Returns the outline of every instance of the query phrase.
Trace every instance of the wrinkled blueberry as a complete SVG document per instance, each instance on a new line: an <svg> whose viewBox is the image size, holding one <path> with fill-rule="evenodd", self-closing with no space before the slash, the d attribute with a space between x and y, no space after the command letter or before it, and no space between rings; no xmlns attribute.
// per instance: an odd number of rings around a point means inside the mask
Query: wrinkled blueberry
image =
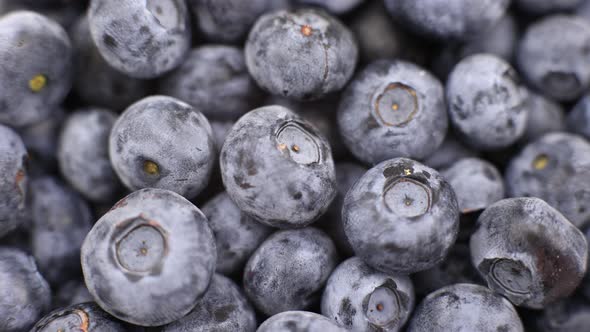
<svg viewBox="0 0 590 332"><path fill-rule="evenodd" d="M88 108L79 110L69 116L63 125L57 150L57 156L61 173L70 184L87 198L93 201L102 202L110 201L120 188L117 176L111 165L108 148L109 134L117 118L116 114L106 109Z"/></svg>
<svg viewBox="0 0 590 332"><path fill-rule="evenodd" d="M183 60L190 46L191 32L189 13L185 1L179 0L91 0L88 10L88 20L92 37L99 52L110 65L120 71L130 76L138 78L154 78L178 66Z"/></svg>
<svg viewBox="0 0 590 332"><path fill-rule="evenodd" d="M189 313L206 290L214 273L216 257L215 241L211 230L203 213L191 203L176 193L160 189L143 189L130 194L121 200L97 222L87 236L82 247L81 259L86 285L97 303L106 311L118 318L137 325L148 326L163 325L179 319Z"/></svg>
<svg viewBox="0 0 590 332"><path fill-rule="evenodd" d="M579 97L588 87L590 83L590 23L581 18L563 15L554 15L542 19L528 26L526 31L518 46L517 55L518 66L523 76L529 83L548 97L561 101L570 101Z"/></svg>
<svg viewBox="0 0 590 332"><path fill-rule="evenodd" d="M258 20L250 32L245 48L246 62L250 73L260 87L275 95L282 95L290 98L306 100L321 98L328 93L340 90L352 76L357 61L358 53L357 46L352 34L343 24L323 11L308 9L302 9L295 11L280 11L264 15Z"/></svg>
<svg viewBox="0 0 590 332"><path fill-rule="evenodd" d="M34 326L31 332L75 332L79 331L88 332L124 332L128 331L124 326L94 303L82 303L55 310L44 317Z"/></svg>
<svg viewBox="0 0 590 332"><path fill-rule="evenodd" d="M275 315L269 318L261 324L257 331L258 332L345 332L349 330L340 327L326 317L312 312L304 311L287 311Z"/></svg>
<svg viewBox="0 0 590 332"><path fill-rule="evenodd" d="M15 126L29 125L49 117L58 104L62 102L71 87L72 75L72 47L68 36L62 27L51 19L36 13L28 11L17 11L4 15L0 20L0 122Z"/></svg>
<svg viewBox="0 0 590 332"><path fill-rule="evenodd" d="M27 158L27 152L22 140L17 133L8 127L0 125L0 175L0 215L0 237L13 230L22 222L22 217L25 212L25 203L28 179L25 166Z"/></svg>
<svg viewBox="0 0 590 332"><path fill-rule="evenodd" d="M390 158L403 157L422 159L434 152L443 141L448 127L446 110L445 110L443 86L438 80L424 69L408 62L380 60L371 64L357 76L343 94L338 114L338 125L345 144L356 157L367 163L374 164Z"/></svg>
<svg viewBox="0 0 590 332"><path fill-rule="evenodd" d="M437 171L410 159L399 158L381 162L363 175L347 193L343 204L342 215L346 235L356 254L370 266L386 273L398 273L407 274L427 269L441 262L457 238L460 214L456 197L449 183L442 178Z"/></svg>
<svg viewBox="0 0 590 332"><path fill-rule="evenodd" d="M336 193L336 186L334 166L329 145L314 127L289 110L281 106L267 106L252 111L243 116L234 126L226 138L220 157L220 164L223 181L228 194L241 210L267 225L284 228L302 227L311 223L327 210Z"/></svg>
<svg viewBox="0 0 590 332"><path fill-rule="evenodd" d="M504 298L494 293L483 286L471 284L454 284L440 289L428 295L419 305L409 323L408 332L426 331L431 332L446 331L459 331L466 332L470 331L491 332L524 332L524 328L520 318L514 306Z"/></svg>
<svg viewBox="0 0 590 332"><path fill-rule="evenodd" d="M243 279L245 292L256 308L267 315L271 315L290 310L305 310L319 299L320 293L332 271L338 263L338 256L332 240L323 232L317 229L308 227L303 229L278 231L265 240L251 256L245 267Z"/></svg>
<svg viewBox="0 0 590 332"><path fill-rule="evenodd" d="M590 209L588 205L590 198L590 189L588 185L590 178L590 144L583 138L575 135L564 133L549 133L530 143L518 154L513 157L505 173L505 181L507 192L509 197L531 196L541 198L562 213L572 223L581 228L590 223Z"/></svg>
<svg viewBox="0 0 590 332"><path fill-rule="evenodd" d="M355 331L398 331L405 323L410 315L414 305L414 291L412 283L409 277L401 275L390 275L379 272L366 265L360 258L353 257L340 264L334 271L328 281L322 297L322 314L336 321L339 325Z"/></svg>
<svg viewBox="0 0 590 332"><path fill-rule="evenodd" d="M529 110L526 128L522 139L526 142L530 142L535 140L548 133L552 132L563 131L566 127L564 111L560 105L553 101L541 95L530 92L529 95L527 107Z"/></svg>
<svg viewBox="0 0 590 332"><path fill-rule="evenodd" d="M112 165L122 182L131 190L149 187L171 190L189 198L193 198L206 187L215 159L215 149L210 126L207 119L197 110L191 106L174 98L165 96L151 96L134 103L117 120L110 133L109 150Z"/></svg>
<svg viewBox="0 0 590 332"><path fill-rule="evenodd" d="M530 308L539 309L550 303L570 295L580 283L586 271L588 252L588 246L584 235L559 212L539 198L511 198L502 200L488 207L478 218L477 229L470 239L470 246L472 262L486 281L489 288L503 295L516 305Z"/></svg>
<svg viewBox="0 0 590 332"><path fill-rule="evenodd" d="M258 98L259 92L257 86L251 78L247 70L242 50L236 47L217 45L205 45L191 51L184 63L163 80L160 85L160 93L175 97L199 108L208 118L235 119L254 108Z"/></svg>
<svg viewBox="0 0 590 332"><path fill-rule="evenodd" d="M488 150L505 147L517 141L524 133L528 114L527 101L528 93L519 81L516 73L509 63L493 55L487 54L476 54L459 61L449 76L446 88L446 94L450 119L455 129L465 137L465 141L475 147Z"/></svg>
<svg viewBox="0 0 590 332"><path fill-rule="evenodd" d="M586 139L590 139L590 95L585 95L574 107L568 114L566 120L567 128L572 132L580 135L585 137Z"/></svg>

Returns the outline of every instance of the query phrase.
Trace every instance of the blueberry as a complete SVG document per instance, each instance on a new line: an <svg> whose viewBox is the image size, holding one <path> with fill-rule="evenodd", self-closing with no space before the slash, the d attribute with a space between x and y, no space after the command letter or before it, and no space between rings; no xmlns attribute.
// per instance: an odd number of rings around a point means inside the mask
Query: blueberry
<svg viewBox="0 0 590 332"><path fill-rule="evenodd" d="M562 15L552 15L529 25L519 44L517 52L517 63L524 78L534 87L540 91L546 96L561 101L570 101L579 97L590 86L590 23L579 17Z"/></svg>
<svg viewBox="0 0 590 332"><path fill-rule="evenodd" d="M487 54L476 54L461 60L455 67L449 76L446 88L446 94L450 119L454 127L465 137L465 141L477 148L490 150L506 147L515 142L523 135L526 125L528 110L526 102L528 95L526 90L519 81L516 73L509 63L493 55Z"/></svg>
<svg viewBox="0 0 590 332"><path fill-rule="evenodd" d="M566 123L569 130L570 131L585 137L586 139L590 139L590 95L585 95L575 106L572 110L568 113Z"/></svg>
<svg viewBox="0 0 590 332"><path fill-rule="evenodd" d="M8 127L0 125L0 166L0 237L16 228L22 221L25 211L25 200L27 192L27 185L28 179L25 166L27 158L27 153L23 141L17 133Z"/></svg>
<svg viewBox="0 0 590 332"><path fill-rule="evenodd" d="M412 283L409 277L401 275L390 275L379 272L366 265L360 258L353 257L340 264L334 271L328 281L322 297L322 314L336 321L339 325L355 331L398 331L405 323L409 317L414 305L414 291Z"/></svg>
<svg viewBox="0 0 590 332"><path fill-rule="evenodd" d="M191 106L174 98L165 96L152 96L143 99L128 107L115 123L110 134L109 145L110 158L114 169L123 183L132 190L148 187L160 188L174 191L189 198L194 197L206 187L215 159L215 149L210 126L207 119L198 111Z"/></svg>
<svg viewBox="0 0 590 332"><path fill-rule="evenodd" d="M58 287L53 299L53 308L58 309L76 304L84 303L93 301L92 295L89 292L86 286L82 280L75 279L66 282L62 284Z"/></svg>
<svg viewBox="0 0 590 332"><path fill-rule="evenodd" d="M294 0L299 4L305 6L318 6L323 8L332 14L337 15L344 14L351 11L366 0Z"/></svg>
<svg viewBox="0 0 590 332"><path fill-rule="evenodd" d="M528 100L528 107L529 111L527 123L523 138L525 142L530 142L535 140L547 133L561 131L565 130L566 122L563 108L555 102L541 95L530 92Z"/></svg>
<svg viewBox="0 0 590 332"><path fill-rule="evenodd" d="M304 311L287 311L275 315L269 318L261 324L257 331L258 332L346 332L347 330L338 326L332 321L326 317L312 312Z"/></svg>
<svg viewBox="0 0 590 332"><path fill-rule="evenodd" d="M76 22L70 33L76 57L75 59L76 73L74 84L74 89L77 94L84 103L107 108L119 111L124 109L132 103L147 95L151 85L146 81L133 78L126 75L111 67L103 58L92 40L87 16L83 15Z"/></svg>
<svg viewBox="0 0 590 332"><path fill-rule="evenodd" d="M82 247L81 258L86 285L97 303L106 311L118 318L137 325L148 326L163 325L181 318L192 310L201 296L205 293L215 269L216 253L214 237L203 213L191 203L176 193L160 189L143 189L130 194L121 200L96 223L86 238Z"/></svg>
<svg viewBox="0 0 590 332"><path fill-rule="evenodd" d="M509 0L456 0L452 1L440 0L384 0L391 15L406 26L427 37L442 39L465 40L474 38L494 25L504 14L510 2Z"/></svg>
<svg viewBox="0 0 590 332"><path fill-rule="evenodd" d="M31 235L32 252L37 262L39 269L51 284L57 284L81 273L79 258L80 248L85 237L92 227L93 221L89 206L78 194L53 177L41 177L31 181L30 190L30 210L32 222Z"/></svg>
<svg viewBox="0 0 590 332"><path fill-rule="evenodd" d="M505 181L508 197L531 196L541 198L565 215L567 219L580 228L590 223L590 209L587 204L590 199L590 189L587 184L590 180L590 144L583 138L575 135L564 133L549 133L530 143L518 154L513 157L505 173Z"/></svg>
<svg viewBox="0 0 590 332"><path fill-rule="evenodd" d="M444 331L470 331L493 332L501 331L510 332L523 332L524 328L518 313L510 302L482 286L471 284L455 284L440 289L428 295L417 308L409 324L408 332L427 331L431 332Z"/></svg>
<svg viewBox="0 0 590 332"><path fill-rule="evenodd" d="M215 145L216 151L220 154L225 139L231 130L235 122L228 120L211 120L210 123L212 130L212 135Z"/></svg>
<svg viewBox="0 0 590 332"><path fill-rule="evenodd" d="M109 134L117 118L116 114L106 109L92 108L78 110L69 116L63 126L58 145L57 156L61 172L64 177L73 187L87 198L93 201L104 202L110 201L120 188L119 182L110 162L108 148Z"/></svg>
<svg viewBox="0 0 590 332"><path fill-rule="evenodd" d="M303 229L278 231L265 240L251 256L244 270L244 290L257 309L267 315L273 315L280 312L292 310L304 310L318 300L320 293L332 271L338 263L338 256L334 245L330 238L323 232L317 229L308 227Z"/></svg>
<svg viewBox="0 0 590 332"><path fill-rule="evenodd" d="M32 161L31 166L39 166L41 163L56 169L57 161L57 151L58 139L62 123L65 117L65 112L61 107L57 107L53 112L51 116L33 124L28 126L16 128L26 148L29 153L29 157Z"/></svg>
<svg viewBox="0 0 590 332"><path fill-rule="evenodd" d="M48 284L38 271L34 259L20 250L8 247L0 247L0 285L3 285L0 289L0 330L6 332L16 332L28 330L36 321L42 315L49 309L51 297L51 292Z"/></svg>
<svg viewBox="0 0 590 332"><path fill-rule="evenodd" d="M242 49L236 47L217 45L204 45L191 51L184 63L160 83L160 92L180 99L192 105L197 105L208 118L235 119L254 108L260 93L256 85L250 76L247 70Z"/></svg>
<svg viewBox="0 0 590 332"><path fill-rule="evenodd" d="M82 303L55 310L44 317L34 326L31 332L72 332L76 331L93 332L101 332L105 331L114 332L123 332L128 331L123 325L101 309L96 303Z"/></svg>
<svg viewBox="0 0 590 332"><path fill-rule="evenodd" d="M588 252L588 246L584 235L559 212L539 198L511 198L499 201L487 208L478 218L477 229L470 239L470 245L472 262L486 281L489 288L503 295L516 305L530 308L539 309L550 303L570 295L580 283L586 271Z"/></svg>
<svg viewBox="0 0 590 332"><path fill-rule="evenodd" d="M318 99L331 92L340 90L352 76L357 60L358 52L356 43L351 32L341 23L336 19L322 11L310 9L301 9L296 11L280 11L264 15L258 20L250 32L245 48L246 63L250 73L259 86L273 94L301 100Z"/></svg>
<svg viewBox="0 0 590 332"><path fill-rule="evenodd" d="M393 274L397 273L408 274L427 269L441 262L456 239L459 225L459 210L456 197L450 185L435 170L409 159L399 158L382 162L365 173L346 194L342 211L342 217L346 234L356 254L372 267L383 272Z"/></svg>
<svg viewBox="0 0 590 332"><path fill-rule="evenodd" d="M465 146L462 141L457 138L449 132L442 143L437 150L436 150L425 159L423 163L428 166L435 169L443 169L451 166L456 161L463 158L477 157L477 152L469 147Z"/></svg>
<svg viewBox="0 0 590 332"><path fill-rule="evenodd" d="M178 0L91 0L88 10L88 20L92 37L98 50L105 60L114 68L130 76L137 78L154 78L178 66L183 60L190 47L191 31L188 9L184 1Z"/></svg>
<svg viewBox="0 0 590 332"><path fill-rule="evenodd" d="M229 279L216 273L213 277L206 293L197 303L194 310L186 316L162 328L162 332L208 331L235 331L252 332L256 331L256 316L253 308L249 303L239 287Z"/></svg>
<svg viewBox="0 0 590 332"><path fill-rule="evenodd" d="M335 173L329 145L314 127L286 108L279 106L267 106L252 111L243 116L234 126L226 139L221 153L220 164L223 182L230 197L243 212L270 226L285 228L302 227L311 223L327 210L336 193Z"/></svg>
<svg viewBox="0 0 590 332"><path fill-rule="evenodd" d="M560 11L570 11L576 8L580 4L584 3L586 0L545 0L541 1L535 0L514 0L518 8L528 13L539 15L546 14L554 13Z"/></svg>
<svg viewBox="0 0 590 332"><path fill-rule="evenodd" d="M537 321L536 327L538 332L575 332L587 330L590 323L590 303L579 298L574 297L559 301L546 307Z"/></svg>
<svg viewBox="0 0 590 332"><path fill-rule="evenodd" d="M448 125L444 102L443 85L424 69L408 62L380 60L371 64L358 75L343 94L338 114L338 125L346 145L355 156L364 162L374 164L390 158L403 157L422 159L434 152L444 139Z"/></svg>
<svg viewBox="0 0 590 332"><path fill-rule="evenodd" d="M485 160L477 158L464 158L457 161L447 169L441 172L442 176L449 182L457 197L459 207L462 213L467 213L485 209L488 206L504 198L505 190L502 176L495 166Z"/></svg>
<svg viewBox="0 0 590 332"><path fill-rule="evenodd" d="M202 207L202 211L205 215L214 234L216 242L217 254L216 272L227 275L231 275L237 272L241 272L245 263L258 246L269 236L273 229L260 223L240 211L236 205L225 192L215 196Z"/></svg>
<svg viewBox="0 0 590 332"><path fill-rule="evenodd" d="M18 11L4 15L0 20L0 57L1 61L0 70L0 122L15 126L23 126L32 124L50 116L52 111L61 103L71 87L72 75L72 50L70 41L67 34L59 24L39 14L28 11Z"/></svg>

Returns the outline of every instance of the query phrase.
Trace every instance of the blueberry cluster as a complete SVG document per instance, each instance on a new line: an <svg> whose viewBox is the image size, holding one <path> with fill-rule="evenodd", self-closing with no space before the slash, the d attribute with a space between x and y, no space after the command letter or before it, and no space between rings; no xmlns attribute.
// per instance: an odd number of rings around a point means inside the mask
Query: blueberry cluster
<svg viewBox="0 0 590 332"><path fill-rule="evenodd" d="M0 0L0 332L524 332L590 332L590 0Z"/></svg>

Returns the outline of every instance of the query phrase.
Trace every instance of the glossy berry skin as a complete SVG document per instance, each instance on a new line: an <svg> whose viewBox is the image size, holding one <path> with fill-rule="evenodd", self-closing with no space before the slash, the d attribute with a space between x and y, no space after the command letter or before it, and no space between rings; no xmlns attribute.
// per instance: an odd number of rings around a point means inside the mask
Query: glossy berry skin
<svg viewBox="0 0 590 332"><path fill-rule="evenodd" d="M247 71L243 51L236 47L217 45L203 45L191 51L182 65L164 79L160 84L160 93L177 98L197 107L209 118L224 119L236 119L255 107L260 93L256 85Z"/></svg>
<svg viewBox="0 0 590 332"><path fill-rule="evenodd" d="M149 187L171 190L189 198L195 197L207 184L215 159L215 149L210 126L207 119L197 110L182 101L166 96L151 96L134 103L119 117L112 129L109 140L109 152L113 168L123 183L131 190Z"/></svg>
<svg viewBox="0 0 590 332"><path fill-rule="evenodd" d="M339 326L325 316L316 313L305 311L287 311L272 316L262 323L256 332L346 332L348 330Z"/></svg>
<svg viewBox="0 0 590 332"><path fill-rule="evenodd" d="M445 107L443 85L424 69L408 62L380 60L371 64L356 77L343 94L338 112L338 125L344 141L351 152L359 159L371 165L391 158L404 157L422 159L434 152L443 141L448 125Z"/></svg>
<svg viewBox="0 0 590 332"><path fill-rule="evenodd" d="M92 0L88 9L88 19L92 38L99 52L109 65L131 77L147 79L157 77L179 65L184 58L190 46L191 30L188 9L184 1L172 0Z"/></svg>
<svg viewBox="0 0 590 332"><path fill-rule="evenodd" d="M244 265L251 255L256 249L272 232L272 228L262 224L240 211L236 205L225 192L216 195L202 207L202 211L205 215L216 239L217 257L216 272L227 275L231 275L242 271Z"/></svg>
<svg viewBox="0 0 590 332"><path fill-rule="evenodd" d="M144 97L148 94L150 87L148 81L137 79L130 77L110 66L104 59L93 42L90 31L87 15L83 15L76 22L70 32L75 53L75 60L76 73L74 83L74 90L85 104L107 108L119 111L123 110L132 103Z"/></svg>
<svg viewBox="0 0 590 332"><path fill-rule="evenodd" d="M518 66L524 78L534 87L540 91L546 96L561 101L571 101L582 95L590 84L590 59L587 52L590 47L590 23L579 17L563 15L553 15L541 19L528 27L518 46L517 57Z"/></svg>
<svg viewBox="0 0 590 332"><path fill-rule="evenodd" d="M459 207L462 213L467 213L485 209L488 206L504 198L505 193L504 182L500 173L494 165L482 159L476 158L465 158L457 161L451 166L441 172L442 176L449 182L457 197Z"/></svg>
<svg viewBox="0 0 590 332"><path fill-rule="evenodd" d="M109 110L96 108L79 109L69 116L63 125L57 149L57 156L61 174L74 188L90 200L98 202L109 202L121 187L116 174L111 165L108 148L109 134L118 116Z"/></svg>
<svg viewBox="0 0 590 332"><path fill-rule="evenodd" d="M94 221L89 206L83 198L56 178L47 176L34 179L30 186L30 202L29 207L32 221L31 236L32 253L36 260L40 271L53 286L81 274L79 257L81 246Z"/></svg>
<svg viewBox="0 0 590 332"><path fill-rule="evenodd" d="M515 305L539 309L559 299L569 296L580 283L586 271L588 254L588 244L583 234L559 212L539 198L512 198L502 200L488 207L478 218L476 232L471 236L470 245L472 262L486 281L489 288L506 297Z"/></svg>
<svg viewBox="0 0 590 332"><path fill-rule="evenodd" d="M463 59L455 67L449 76L446 88L446 95L451 123L469 144L479 149L491 150L505 147L517 141L523 134L526 127L528 112L527 103L527 91L520 83L516 73L509 63L493 55L487 54L477 54Z"/></svg>
<svg viewBox="0 0 590 332"><path fill-rule="evenodd" d="M4 286L0 288L0 330L7 332L18 332L27 330L49 309L51 298L51 292L48 284L38 271L34 260L32 257L18 249L7 247L0 247L0 284Z"/></svg>
<svg viewBox="0 0 590 332"><path fill-rule="evenodd" d="M100 332L104 331L115 332L123 332L128 331L125 326L100 308L97 304L90 302L88 303L82 303L55 310L44 317L36 323L31 332L52 332L56 331L71 332L81 331L88 332Z"/></svg>
<svg viewBox="0 0 590 332"><path fill-rule="evenodd" d="M342 210L342 217L346 234L356 254L370 266L380 271L391 274L408 274L427 269L441 262L457 238L459 223L459 209L456 197L449 183L442 178L437 171L410 159L398 158L380 163L363 175L347 193Z"/></svg>
<svg viewBox="0 0 590 332"><path fill-rule="evenodd" d="M479 285L469 284L455 284L440 289L428 295L416 309L407 329L408 332L417 332L422 331L437 332L448 331L467 332L471 331L492 332L502 331L511 332L524 332L524 328L517 312L513 305L506 299Z"/></svg>
<svg viewBox="0 0 590 332"><path fill-rule="evenodd" d="M351 11L366 0L296 0L296 2L303 6L316 6L321 7L333 14L336 15L344 14Z"/></svg>
<svg viewBox="0 0 590 332"><path fill-rule="evenodd" d="M44 16L30 11L17 11L4 15L0 20L0 122L13 126L23 126L32 124L48 117L58 104L62 102L71 87L72 73L72 47L68 36L60 25Z"/></svg>
<svg viewBox="0 0 590 332"><path fill-rule="evenodd" d="M389 13L403 25L427 37L445 40L465 40L476 37L490 28L503 16L510 2L509 0L458 0L454 1L438 0L384 0Z"/></svg>
<svg viewBox="0 0 590 332"><path fill-rule="evenodd" d="M541 95L529 91L528 106L529 111L526 128L522 138L526 142L530 142L535 140L548 133L552 132L565 131L566 125L566 121L563 108L557 103Z"/></svg>
<svg viewBox="0 0 590 332"><path fill-rule="evenodd" d="M197 303L194 310L186 316L162 328L161 332L209 331L235 331L252 332L256 331L256 316L253 308L239 287L233 281L219 274L215 274L212 279L207 291Z"/></svg>
<svg viewBox="0 0 590 332"><path fill-rule="evenodd" d="M352 257L340 264L334 271L328 281L322 297L322 314L344 327L356 331L399 331L408 319L414 306L414 288L409 277L401 275L390 275L379 272L368 266L359 257Z"/></svg>
<svg viewBox="0 0 590 332"><path fill-rule="evenodd" d="M258 19L251 31L245 46L246 63L250 74L261 88L273 94L301 100L319 99L329 93L341 90L351 77L357 61L358 53L357 46L352 34L343 24L323 11L311 9L302 9L294 11L279 11L264 15Z"/></svg>
<svg viewBox="0 0 590 332"><path fill-rule="evenodd" d="M205 293L214 272L216 257L215 239L203 213L191 203L176 193L160 189L143 189L130 194L121 200L96 223L86 238L82 247L81 256L85 282L90 292L101 308L120 319L140 326L154 326L166 324L181 318L191 311L200 297Z"/></svg>
<svg viewBox="0 0 590 332"><path fill-rule="evenodd" d="M583 138L575 135L564 133L549 133L530 143L518 154L513 157L505 172L505 180L508 196L513 197L528 196L539 197L561 212L571 222L580 228L585 227L590 221L590 210L587 205L590 198L590 189L587 184L590 179L590 144Z"/></svg>
<svg viewBox="0 0 590 332"><path fill-rule="evenodd" d="M534 0L514 0L519 9L529 13L538 15L547 14L563 11L570 11L574 9L579 5L585 2L585 0L546 0L542 1Z"/></svg>
<svg viewBox="0 0 590 332"><path fill-rule="evenodd" d="M284 230L276 232L260 245L250 258L245 267L243 280L245 293L258 310L267 315L273 315L283 311L296 310L304 310L317 301L325 283L338 262L338 255L331 239L323 232L317 229L309 227L296 230Z"/></svg>
<svg viewBox="0 0 590 332"><path fill-rule="evenodd" d="M579 100L572 110L568 113L566 121L567 126L568 130L574 133L582 136L587 139L590 139L590 95L586 95L581 99Z"/></svg>
<svg viewBox="0 0 590 332"><path fill-rule="evenodd" d="M450 167L455 162L460 159L465 158L477 157L477 152L469 147L464 145L462 141L449 132L442 143L437 150L436 150L429 156L423 160L424 164L432 168L439 170Z"/></svg>
<svg viewBox="0 0 590 332"><path fill-rule="evenodd" d="M0 159L0 190L0 237L16 228L22 221L22 217L25 211L25 201L28 188L27 187L28 179L25 166L27 158L27 152L22 140L16 132L8 127L0 125Z"/></svg>
<svg viewBox="0 0 590 332"><path fill-rule="evenodd" d="M228 135L223 146L220 159L221 174L227 193L241 210L261 222L270 226L284 228L303 227L313 222L326 211L336 194L336 186L334 166L329 145L314 127L286 108L279 106L267 106L252 111L243 116L234 126Z"/></svg>

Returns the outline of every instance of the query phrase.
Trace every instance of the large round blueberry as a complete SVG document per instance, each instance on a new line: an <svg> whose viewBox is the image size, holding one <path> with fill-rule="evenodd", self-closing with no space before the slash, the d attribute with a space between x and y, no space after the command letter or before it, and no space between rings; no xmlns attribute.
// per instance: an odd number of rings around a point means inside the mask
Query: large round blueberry
<svg viewBox="0 0 590 332"><path fill-rule="evenodd" d="M529 109L527 124L523 137L522 137L525 142L530 142L539 138L545 134L552 132L564 131L566 127L566 121L563 108L557 103L550 99L536 93L530 92L529 95L527 108ZM576 113L572 111L571 113Z"/></svg>
<svg viewBox="0 0 590 332"><path fill-rule="evenodd" d="M259 86L271 93L297 99L307 100L320 98L328 93L340 90L345 85L352 75L357 61L358 52L356 43L351 32L341 22L322 11L307 9L303 9L295 11L280 11L264 15L256 23L250 32L245 48L246 62L250 73Z"/></svg>
<svg viewBox="0 0 590 332"><path fill-rule="evenodd" d="M189 198L195 197L207 185L212 169L216 154L210 126L207 119L198 111L191 106L174 98L163 96L153 96L142 99L130 106L119 118L111 130L109 142L109 152L113 167L121 180L129 189L134 190L147 187L161 188L174 191Z"/></svg>
<svg viewBox="0 0 590 332"><path fill-rule="evenodd" d="M487 208L478 218L477 229L470 239L472 263L479 271L491 289L505 296L516 305L530 308L539 309L550 303L570 295L580 283L586 271L588 254L588 244L583 234L559 212L539 198L512 198L502 200Z"/></svg>
<svg viewBox="0 0 590 332"><path fill-rule="evenodd" d="M496 149L505 147L515 142L523 135L526 125L528 110L526 101L528 96L526 89L520 83L516 73L509 63L493 55L487 54L477 54L461 60L455 67L449 76L446 88L446 94L450 119L453 125L469 144L480 149Z"/></svg>
<svg viewBox="0 0 590 332"><path fill-rule="evenodd" d="M26 331L49 309L51 298L51 292L48 284L38 271L34 259L20 250L8 247L0 247L0 330L6 332L17 332Z"/></svg>
<svg viewBox="0 0 590 332"><path fill-rule="evenodd" d="M88 204L75 192L54 177L42 177L31 180L30 191L30 211L32 226L30 230L31 238L32 253L36 260L40 271L52 285L58 284L70 278L81 274L79 257L80 253L80 248L93 223L92 215Z"/></svg>
<svg viewBox="0 0 590 332"><path fill-rule="evenodd" d="M409 159L399 158L381 162L363 175L347 193L342 210L342 216L346 234L356 254L372 267L384 272L408 274L427 269L442 261L457 237L459 224L459 209L456 197L450 185L435 170Z"/></svg>
<svg viewBox="0 0 590 332"><path fill-rule="evenodd" d="M160 85L160 92L180 99L199 108L208 118L227 119L235 119L254 108L260 93L256 85L250 76L247 70L242 49L235 47L216 45L206 45L195 49L190 52L185 62L177 69L163 80Z"/></svg>
<svg viewBox="0 0 590 332"><path fill-rule="evenodd" d="M52 312L38 321L30 332L75 332L79 331L88 332L122 332L129 331L123 325L107 313L102 310L99 306L93 303L82 303L58 309Z"/></svg>
<svg viewBox="0 0 590 332"><path fill-rule="evenodd" d="M162 328L161 332L211 331L229 331L252 332L256 331L256 316L253 308L239 287L231 280L221 275L216 274L213 277L207 291L204 295L197 303L194 310L186 316Z"/></svg>
<svg viewBox="0 0 590 332"><path fill-rule="evenodd" d="M510 2L509 0L455 0L451 1L443 0L384 0L391 15L397 19L404 25L425 36L444 40L448 39L461 40L471 39L488 30L503 16Z"/></svg>
<svg viewBox="0 0 590 332"><path fill-rule="evenodd" d="M228 194L241 210L268 225L281 228L302 227L312 222L325 212L336 194L336 186L334 166L329 145L314 127L286 108L279 106L268 106L251 111L242 117L234 126L226 139L221 152L220 163L223 181Z"/></svg>
<svg viewBox="0 0 590 332"><path fill-rule="evenodd" d="M523 77L546 96L562 101L570 101L577 98L586 90L590 83L590 23L580 17L561 15L554 15L542 19L528 27L518 47L517 56L518 65Z"/></svg>
<svg viewBox="0 0 590 332"><path fill-rule="evenodd" d="M14 229L23 221L22 217L25 210L25 202L27 190L27 184L28 180L25 165L27 158L27 152L20 136L14 131L8 127L0 125L0 219L0 237Z"/></svg>
<svg viewBox="0 0 590 332"><path fill-rule="evenodd" d="M231 275L237 272L241 272L245 263L258 246L269 236L273 229L258 222L241 211L225 192L215 196L202 207L202 211L207 218L215 237L217 250L217 257L216 272L227 275Z"/></svg>
<svg viewBox="0 0 590 332"><path fill-rule="evenodd" d="M106 311L118 318L141 326L154 326L166 324L185 316L193 309L199 298L205 293L215 269L216 249L213 235L202 212L183 197L171 191L159 189L142 189L131 194L121 200L96 223L86 238L82 247L81 259L86 285L97 303Z"/></svg>
<svg viewBox="0 0 590 332"><path fill-rule="evenodd" d="M191 29L188 9L184 0L92 0L88 10L88 19L92 38L99 52L110 65L120 71L130 76L138 78L154 78L178 66L184 58L190 46L191 36Z"/></svg>
<svg viewBox="0 0 590 332"><path fill-rule="evenodd" d="M7 14L0 19L0 122L15 126L23 126L37 122L49 116L58 104L62 102L71 87L72 75L72 48L68 36L62 27L51 19L36 13L27 11L18 11Z"/></svg>
<svg viewBox="0 0 590 332"><path fill-rule="evenodd" d="M454 284L440 289L428 295L417 308L409 324L408 332L426 332L469 331L492 332L524 332L524 328L520 318L514 306L504 298L494 293L483 286L471 284Z"/></svg>
<svg viewBox="0 0 590 332"><path fill-rule="evenodd" d="M338 262L338 256L332 240L323 232L311 227L295 230L284 230L276 232L260 245L250 258L244 270L243 278L245 291L248 297L260 311L267 315L272 315L280 312L292 310L304 310L317 301L325 283Z"/></svg>
<svg viewBox="0 0 590 332"><path fill-rule="evenodd" d="M590 180L590 144L583 138L575 135L564 133L550 133L530 143L518 154L513 157L505 173L505 180L508 195L512 197L529 196L541 198L564 214L566 218L581 229L590 222L590 209L587 204L590 199L590 188L588 184Z"/></svg>
<svg viewBox="0 0 590 332"><path fill-rule="evenodd" d="M495 166L484 160L477 158L465 158L457 161L447 169L441 172L442 176L449 182L457 197L459 207L462 213L467 213L484 209L488 206L504 198L505 191L503 178Z"/></svg>
<svg viewBox="0 0 590 332"><path fill-rule="evenodd" d="M328 281L322 297L322 314L336 321L339 325L355 331L398 331L405 323L410 315L414 305L414 288L409 277L401 275L390 275L379 272L366 265L360 258L353 257L340 264L334 271Z"/></svg>
<svg viewBox="0 0 590 332"><path fill-rule="evenodd" d="M566 121L567 126L570 131L585 137L586 139L590 139L590 95L586 95L581 99L579 100L572 110L568 113Z"/></svg>
<svg viewBox="0 0 590 332"><path fill-rule="evenodd" d="M316 313L305 311L287 311L275 315L269 318L260 325L257 332L344 332L348 331L347 329L340 327L332 321L326 317Z"/></svg>
<svg viewBox="0 0 590 332"><path fill-rule="evenodd" d="M443 141L448 127L442 83L424 69L407 62L381 60L371 64L357 76L343 94L338 113L338 125L344 141L352 153L364 162L374 164L384 160L399 157L422 159L434 152Z"/></svg>
<svg viewBox="0 0 590 332"><path fill-rule="evenodd" d="M57 156L62 176L77 190L92 201L105 202L111 201L113 195L120 189L120 183L111 165L108 148L109 134L117 118L116 114L108 110L93 108L78 110L68 117L63 126L58 145Z"/></svg>

